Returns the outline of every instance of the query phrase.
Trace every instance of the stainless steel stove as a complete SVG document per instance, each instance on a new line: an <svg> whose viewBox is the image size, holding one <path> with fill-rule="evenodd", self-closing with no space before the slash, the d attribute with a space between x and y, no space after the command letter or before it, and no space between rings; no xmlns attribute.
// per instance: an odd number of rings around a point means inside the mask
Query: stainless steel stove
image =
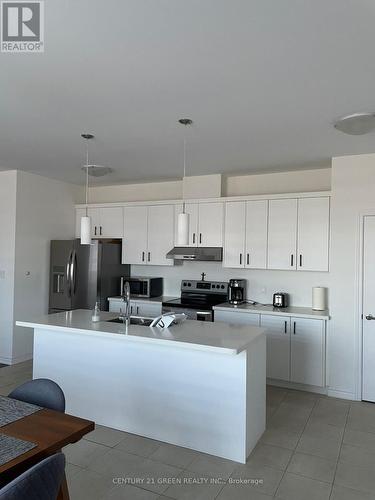
<svg viewBox="0 0 375 500"><path fill-rule="evenodd" d="M162 313L170 312L185 313L189 319L204 321L213 321L213 306L226 301L228 293L228 282L207 281L203 280L199 281L195 280L182 280L181 285L181 294L180 298L162 302Z"/></svg>

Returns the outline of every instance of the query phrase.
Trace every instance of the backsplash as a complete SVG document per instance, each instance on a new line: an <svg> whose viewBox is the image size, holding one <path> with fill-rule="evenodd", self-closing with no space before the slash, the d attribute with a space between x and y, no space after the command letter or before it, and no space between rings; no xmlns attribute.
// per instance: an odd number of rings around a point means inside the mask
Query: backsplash
<svg viewBox="0 0 375 500"><path fill-rule="evenodd" d="M132 275L155 276L162 276L164 280L164 294L175 296L180 295L180 284L182 279L201 279L201 273L206 272L206 281L227 281L232 278L247 279L247 298L262 303L271 303L273 293L277 291L287 292L290 297L290 305L312 307L312 287L317 286L329 287L330 273L320 272L259 270L237 269L223 268L220 263L210 262L191 262L185 261L181 265L169 266L131 266Z"/></svg>

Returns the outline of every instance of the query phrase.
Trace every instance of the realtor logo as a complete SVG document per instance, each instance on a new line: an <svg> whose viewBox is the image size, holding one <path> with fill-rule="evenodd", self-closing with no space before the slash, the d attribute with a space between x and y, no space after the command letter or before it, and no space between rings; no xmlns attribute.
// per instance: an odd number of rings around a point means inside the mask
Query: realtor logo
<svg viewBox="0 0 375 500"><path fill-rule="evenodd" d="M1 52L19 52L23 53L38 52L44 52L44 1L39 1L29 2L31 1L1 1Z"/></svg>

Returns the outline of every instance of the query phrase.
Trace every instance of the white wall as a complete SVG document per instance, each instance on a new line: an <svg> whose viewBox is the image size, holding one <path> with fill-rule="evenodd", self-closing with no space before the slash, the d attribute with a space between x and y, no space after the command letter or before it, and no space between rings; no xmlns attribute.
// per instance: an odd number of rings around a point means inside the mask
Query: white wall
<svg viewBox="0 0 375 500"><path fill-rule="evenodd" d="M229 176L223 184L223 196L232 196L266 194L273 194L299 192L323 191L330 190L331 186L331 170L330 165L325 168L262 174L258 174L235 176Z"/></svg>
<svg viewBox="0 0 375 500"><path fill-rule="evenodd" d="M252 270L222 268L221 263L205 262L186 262L181 265L176 265L172 267L156 266L131 266L132 275L155 276L162 276L164 280L164 294L176 296L180 295L180 285L182 279L201 279L201 273L205 271L207 280L226 281L232 278L239 278L248 280L248 294L247 298L264 303L271 303L273 292L282 291L290 294L291 305L311 307L312 286L322 286L329 287L329 273L323 273L292 271Z"/></svg>
<svg viewBox="0 0 375 500"><path fill-rule="evenodd" d="M50 252L50 239L58 239L73 238L75 220L74 203L77 193L77 187L69 184L29 173L17 171L17 200L15 266L14 319L16 320L48 313ZM14 327L12 359L16 362L30 358L32 354L32 331L24 328Z"/></svg>
<svg viewBox="0 0 375 500"><path fill-rule="evenodd" d="M315 169L274 173L242 175L222 178L222 196L235 196L257 194L279 194L277 193L324 191L331 189L331 170L328 165L327 168L319 168ZM130 201L148 201L180 199L183 197L183 184L181 180L176 181L156 182L137 184L128 184L109 186L98 186L90 188L89 203L95 203ZM195 181L200 182L200 176L186 178L188 185ZM82 190L76 200L77 203L83 203ZM218 175L215 190L218 194L219 175ZM209 193L208 197L213 196Z"/></svg>
<svg viewBox="0 0 375 500"><path fill-rule="evenodd" d="M16 219L16 187L17 175L16 171L0 172L0 225L1 229L0 246L0 363L10 363L12 356L13 334L13 309L14 287L14 266Z"/></svg>
<svg viewBox="0 0 375 500"><path fill-rule="evenodd" d="M331 235L331 311L333 319L330 327L329 350L329 379L331 391L337 391L337 395L352 397L360 391L360 381L359 374L360 364L358 351L360 330L358 326L358 312L357 308L359 269L360 217L364 212L374 213L375 207L375 154L369 154L334 158L332 164Z"/></svg>

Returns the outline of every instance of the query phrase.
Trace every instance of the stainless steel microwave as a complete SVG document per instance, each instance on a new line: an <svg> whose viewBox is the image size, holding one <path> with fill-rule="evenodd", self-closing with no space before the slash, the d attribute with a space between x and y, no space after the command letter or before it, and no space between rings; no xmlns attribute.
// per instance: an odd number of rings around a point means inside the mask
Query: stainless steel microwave
<svg viewBox="0 0 375 500"><path fill-rule="evenodd" d="M121 295L123 292L123 287L125 282L129 282L130 286L130 295L133 297L146 298L162 296L163 292L163 277L153 277L133 276L131 277L125 277L121 278Z"/></svg>

